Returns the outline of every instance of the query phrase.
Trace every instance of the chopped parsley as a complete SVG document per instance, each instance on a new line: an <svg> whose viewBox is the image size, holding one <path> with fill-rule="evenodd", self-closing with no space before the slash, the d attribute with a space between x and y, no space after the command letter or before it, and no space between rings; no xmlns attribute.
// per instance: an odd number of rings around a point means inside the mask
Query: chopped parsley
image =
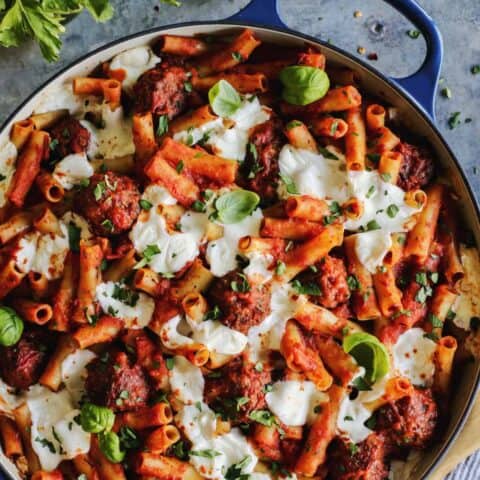
<svg viewBox="0 0 480 480"><path fill-rule="evenodd" d="M287 193L292 194L299 194L299 192L295 183L292 178L286 175L280 174L279 175L280 177L285 186Z"/></svg>
<svg viewBox="0 0 480 480"><path fill-rule="evenodd" d="M317 284L312 282L303 284L297 279L296 279L291 282L293 288L300 294L304 294L318 296L322 294L320 286Z"/></svg>
<svg viewBox="0 0 480 480"><path fill-rule="evenodd" d="M247 278L244 274L240 273L237 273L237 278L238 276L239 280L234 280L230 282L230 287L232 291L239 293L245 293L249 291L250 291L250 285Z"/></svg>
<svg viewBox="0 0 480 480"><path fill-rule="evenodd" d="M446 87L441 90L441 92L442 96L446 98L451 99L452 97L452 93L450 88L448 87Z"/></svg>
<svg viewBox="0 0 480 480"><path fill-rule="evenodd" d="M173 453L175 457L179 458L181 460L187 460L188 458L188 453L185 442L181 440L180 440L172 446L172 453Z"/></svg>
<svg viewBox="0 0 480 480"><path fill-rule="evenodd" d="M380 175L383 181L387 183L391 181L391 174L389 173L383 173Z"/></svg>
<svg viewBox="0 0 480 480"><path fill-rule="evenodd" d="M347 278L347 284L349 288L350 291L352 292L360 289L360 283L358 279L354 274L350 274Z"/></svg>
<svg viewBox="0 0 480 480"><path fill-rule="evenodd" d="M429 320L433 328L441 328L443 327L443 323L437 316L432 313L430 313L429 316Z"/></svg>
<svg viewBox="0 0 480 480"><path fill-rule="evenodd" d="M134 449L140 447L140 441L138 436L136 432L131 428L127 426L122 426L119 431L119 435L121 446L125 449Z"/></svg>
<svg viewBox="0 0 480 480"><path fill-rule="evenodd" d="M186 81L184 84L184 89L187 93L191 93L193 89L192 84L190 81Z"/></svg>
<svg viewBox="0 0 480 480"><path fill-rule="evenodd" d="M448 124L449 128L453 130L455 128L461 124L461 122L460 118L461 112L455 112L453 113L452 113L448 120Z"/></svg>
<svg viewBox="0 0 480 480"><path fill-rule="evenodd" d="M399 207L395 204L392 204L388 206L386 210L387 215L391 218L393 218L397 215L399 211Z"/></svg>
<svg viewBox="0 0 480 480"><path fill-rule="evenodd" d="M275 416L269 411L267 410L254 410L249 414L249 418L254 421L268 427L275 426L277 423Z"/></svg>
<svg viewBox="0 0 480 480"><path fill-rule="evenodd" d="M275 269L275 274L280 276L284 274L286 270L286 266L284 262L279 260L278 259Z"/></svg>
<svg viewBox="0 0 480 480"><path fill-rule="evenodd" d="M333 201L329 204L329 208L331 215L325 216L323 220L324 224L328 225L332 224L335 220L339 218L341 214L341 209L340 205L337 201Z"/></svg>
<svg viewBox="0 0 480 480"><path fill-rule="evenodd" d="M319 151L325 159L338 160L339 160L338 156L337 156L325 147L319 147Z"/></svg>
<svg viewBox="0 0 480 480"><path fill-rule="evenodd" d="M143 257L134 267L134 269L137 269L142 268L148 264L149 264L153 257L157 254L161 253L160 249L157 245L153 244L152 244L147 246L145 250L143 252Z"/></svg>
<svg viewBox="0 0 480 480"><path fill-rule="evenodd" d="M381 227L375 219L370 221L365 225L367 226L362 226L361 229L363 231L370 231L377 230L381 229Z"/></svg>
<svg viewBox="0 0 480 480"><path fill-rule="evenodd" d="M377 164L380 160L381 155L377 153L370 153L366 155L367 157L372 163Z"/></svg>
<svg viewBox="0 0 480 480"><path fill-rule="evenodd" d="M170 357L165 360L166 367L168 370L172 370L174 366L174 358L172 357Z"/></svg>
<svg viewBox="0 0 480 480"><path fill-rule="evenodd" d="M374 194L375 190L376 190L374 185L371 185L369 189L366 194L366 198L368 199Z"/></svg>
<svg viewBox="0 0 480 480"><path fill-rule="evenodd" d="M110 232L111 232L114 230L114 226L111 220L109 219L105 219L101 224L102 228L103 227Z"/></svg>
<svg viewBox="0 0 480 480"><path fill-rule="evenodd" d="M339 124L338 120L334 120L332 123L330 130L330 135L333 136L334 136L338 128L338 124Z"/></svg>
<svg viewBox="0 0 480 480"><path fill-rule="evenodd" d="M177 173L181 174L184 168L184 163L181 159L176 165L175 170L176 168Z"/></svg>
<svg viewBox="0 0 480 480"><path fill-rule="evenodd" d="M413 29L409 29L406 33L411 39L415 39L419 38L419 37L421 33L419 30Z"/></svg>
<svg viewBox="0 0 480 480"><path fill-rule="evenodd" d="M286 129L287 131L297 127L299 127L303 125L302 122L296 120L292 120L286 125Z"/></svg>
<svg viewBox="0 0 480 480"><path fill-rule="evenodd" d="M250 476L247 474L242 474L242 469L250 464L252 459L250 455L245 456L239 463L231 465L228 469L225 474L225 480L248 480Z"/></svg>
<svg viewBox="0 0 480 480"><path fill-rule="evenodd" d="M242 57L241 53L234 51L236 52L232 52L232 57L235 61L240 62L244 61L243 60L243 55Z"/></svg>
<svg viewBox="0 0 480 480"><path fill-rule="evenodd" d="M79 245L81 237L81 229L78 227L72 222L70 222L67 226L69 242L69 247L72 252L79 252Z"/></svg>
<svg viewBox="0 0 480 480"><path fill-rule="evenodd" d="M204 320L217 320L221 317L222 313L218 305L215 305L212 310L207 311L204 317Z"/></svg>
<svg viewBox="0 0 480 480"><path fill-rule="evenodd" d="M206 458L212 458L222 455L220 454L222 453L212 449L204 449L206 450L190 451L189 454L191 456L196 456Z"/></svg>
<svg viewBox="0 0 480 480"><path fill-rule="evenodd" d="M112 295L113 298L118 300L127 305L132 307L136 306L139 299L139 294L136 292L127 288L122 288L119 284L115 284L114 289Z"/></svg>
<svg viewBox="0 0 480 480"><path fill-rule="evenodd" d="M52 442L45 438L41 438L37 436L35 439L36 442L40 443L43 447L47 447L50 452L54 454L57 453L54 445Z"/></svg>
<svg viewBox="0 0 480 480"><path fill-rule="evenodd" d="M193 202L192 206L191 206L194 211L201 213L205 213L206 211L206 207L205 203L198 200L197 200Z"/></svg>
<svg viewBox="0 0 480 480"><path fill-rule="evenodd" d="M142 198L139 202L140 207L144 210L149 211L153 206L153 204L147 200L143 199Z"/></svg>
<svg viewBox="0 0 480 480"><path fill-rule="evenodd" d="M95 200L98 201L101 199L107 188L106 184L103 180L102 182L99 182L95 187L93 192Z"/></svg>
<svg viewBox="0 0 480 480"><path fill-rule="evenodd" d="M480 64L476 64L478 65L473 65L470 70L473 75L475 75L480 74Z"/></svg>
<svg viewBox="0 0 480 480"><path fill-rule="evenodd" d="M158 120L158 123L156 133L159 137L163 135L168 132L169 126L168 116L166 115L161 115Z"/></svg>
<svg viewBox="0 0 480 480"><path fill-rule="evenodd" d="M435 342L436 342L440 339L439 338L437 334L433 332L428 332L430 333L426 333L422 336L425 338L427 338Z"/></svg>

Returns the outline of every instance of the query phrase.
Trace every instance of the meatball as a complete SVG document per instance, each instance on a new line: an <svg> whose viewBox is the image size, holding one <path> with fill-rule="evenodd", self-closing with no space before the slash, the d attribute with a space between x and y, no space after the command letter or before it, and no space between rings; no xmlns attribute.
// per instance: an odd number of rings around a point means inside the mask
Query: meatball
<svg viewBox="0 0 480 480"><path fill-rule="evenodd" d="M270 288L266 285L251 284L241 272L233 271L223 277L215 279L212 283L208 293L208 298L211 305L219 308L221 313L219 320L227 326L246 334L250 327L260 324L263 320L271 311L270 306L271 293Z"/></svg>
<svg viewBox="0 0 480 480"><path fill-rule="evenodd" d="M242 172L243 178L238 181L243 187L261 194L263 198L269 201L274 201L277 196L276 190L279 170L278 158L283 142L282 126L279 118L275 117L262 124L255 126L250 136L250 144L254 146L249 148L248 154L242 166Z"/></svg>
<svg viewBox="0 0 480 480"><path fill-rule="evenodd" d="M419 449L423 449L427 447L432 439L437 425L438 415L438 408L430 389L421 389L415 388L412 395L400 399L393 403L385 405L377 411L376 431L382 431L387 436L393 444L402 447L411 447Z"/></svg>
<svg viewBox="0 0 480 480"><path fill-rule="evenodd" d="M424 148L420 148L404 142L401 142L396 149L396 150L403 155L403 160L401 166L397 185L406 191L421 188L429 183L433 176L434 172L434 165L432 157L428 150Z"/></svg>
<svg viewBox="0 0 480 480"><path fill-rule="evenodd" d="M212 378L206 377L205 392L205 398L207 403L211 405L214 410L225 414L225 416L239 423L249 421L249 414L254 410L264 409L266 407L265 394L265 385L271 382L271 372L265 368L260 368L256 365L241 357L237 357L220 369L220 373L218 377Z"/></svg>
<svg viewBox="0 0 480 480"><path fill-rule="evenodd" d="M328 479L335 480L383 480L388 477L389 470L385 460L387 451L386 444L386 439L382 434L372 433L361 443L355 445L339 437L335 438L328 448Z"/></svg>
<svg viewBox="0 0 480 480"><path fill-rule="evenodd" d="M91 401L100 405L106 406L116 411L124 411L135 410L146 406L150 393L150 388L145 375L143 369L140 365L131 365L127 356L124 352L108 352L94 360L87 366L87 377L85 385L88 396Z"/></svg>
<svg viewBox="0 0 480 480"><path fill-rule="evenodd" d="M62 120L50 130L52 155L53 155L57 158L61 159L70 154L86 152L90 139L90 133L79 121L69 116Z"/></svg>
<svg viewBox="0 0 480 480"><path fill-rule="evenodd" d="M2 360L0 363L0 373L3 380L9 385L15 388L23 390L38 382L39 379L48 361L49 353L53 348L53 338L50 332L36 328L32 328L24 332L18 343L9 347L0 347L0 353Z"/></svg>
<svg viewBox="0 0 480 480"><path fill-rule="evenodd" d="M157 115L166 115L171 119L183 112L187 105L187 99L188 95L185 89L185 84L188 79L187 71L180 66L168 64L166 66L160 65L142 74L136 83L133 88L134 104L134 110L139 113L147 112L151 112Z"/></svg>
<svg viewBox="0 0 480 480"><path fill-rule="evenodd" d="M347 302L350 296L350 292L347 281L347 272L344 262L340 259L328 255L315 265L314 271L309 271L302 276L302 283L315 283L320 287L320 291L319 295L311 296L313 301L327 308L332 309Z"/></svg>
<svg viewBox="0 0 480 480"><path fill-rule="evenodd" d="M112 235L116 235L128 231L132 226L140 212L139 199L140 201L140 193L134 181L127 176L118 174L108 170L105 174L96 173L92 176L88 187L77 194L75 201L77 209L91 224L96 234L105 236Z"/></svg>

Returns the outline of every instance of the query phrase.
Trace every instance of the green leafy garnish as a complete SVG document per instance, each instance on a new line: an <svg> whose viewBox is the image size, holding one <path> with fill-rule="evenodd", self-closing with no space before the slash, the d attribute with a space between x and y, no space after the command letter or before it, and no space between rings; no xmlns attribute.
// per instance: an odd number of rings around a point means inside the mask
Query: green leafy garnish
<svg viewBox="0 0 480 480"><path fill-rule="evenodd" d="M330 81L325 71L315 67L296 65L284 68L280 73L279 78L283 85L282 98L287 102L294 105L308 105L324 97L330 86Z"/></svg>
<svg viewBox="0 0 480 480"><path fill-rule="evenodd" d="M166 115L161 115L158 119L157 129L156 131L156 135L160 137L161 136L168 132L169 127L169 123L168 116Z"/></svg>
<svg viewBox="0 0 480 480"><path fill-rule="evenodd" d="M29 39L34 39L39 45L42 54L46 60L50 62L58 60L59 54L62 44L59 36L66 31L62 24L67 17L87 9L96 21L103 22L110 19L113 13L113 8L108 0L44 0L40 1L30 0L0 0L0 10L5 10L0 23L0 45L7 47L18 46Z"/></svg>
<svg viewBox="0 0 480 480"><path fill-rule="evenodd" d="M222 117L228 117L232 115L237 111L241 104L241 98L239 94L231 84L225 80L222 79L213 86L209 91L208 96L211 107L214 113Z"/></svg>
<svg viewBox="0 0 480 480"><path fill-rule="evenodd" d="M79 252L79 244L81 236L81 228L77 227L73 222L70 222L67 226L69 242L69 247L72 252Z"/></svg>
<svg viewBox="0 0 480 480"><path fill-rule="evenodd" d="M258 205L260 198L255 192L239 189L224 194L215 200L216 217L221 223L228 224L232 224L240 222L252 213Z"/></svg>
<svg viewBox="0 0 480 480"><path fill-rule="evenodd" d="M366 371L366 376L367 380L373 383L382 378L388 373L390 364L388 351L383 344L376 337L368 333L360 332L346 336L343 340L343 347L345 351L355 358L358 364L364 367Z"/></svg>

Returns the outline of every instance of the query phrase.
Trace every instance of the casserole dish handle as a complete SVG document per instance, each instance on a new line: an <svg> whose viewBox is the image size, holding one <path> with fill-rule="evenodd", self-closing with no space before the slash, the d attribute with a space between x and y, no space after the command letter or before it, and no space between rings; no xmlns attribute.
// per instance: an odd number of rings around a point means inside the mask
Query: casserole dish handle
<svg viewBox="0 0 480 480"><path fill-rule="evenodd" d="M419 104L431 119L435 119L435 101L443 56L443 41L439 30L432 19L418 4L415 0L385 0L413 23L421 31L425 38L427 46L427 51L425 59L418 71L408 77L392 79ZM236 14L227 20L238 21L280 28L286 28L278 13L278 0L252 0L249 4Z"/></svg>

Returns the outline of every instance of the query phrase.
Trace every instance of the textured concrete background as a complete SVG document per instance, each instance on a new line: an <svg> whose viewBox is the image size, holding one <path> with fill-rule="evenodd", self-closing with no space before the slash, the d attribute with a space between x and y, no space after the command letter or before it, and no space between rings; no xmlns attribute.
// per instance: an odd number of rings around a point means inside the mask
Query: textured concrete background
<svg viewBox="0 0 480 480"><path fill-rule="evenodd" d="M144 29L178 22L223 19L235 13L247 4L249 0L184 0L182 8L160 5L158 0L113 0L116 10L115 18L106 24L94 24L87 14L80 15L69 24L60 61L55 64L46 64L41 57L36 46L32 44L13 50L0 49L0 124L11 113L18 103L58 70L83 54L107 42ZM279 0L282 19L289 27L331 42L357 55L357 47L364 47L367 53L376 52L379 60L369 62L385 73L397 77L413 73L422 62L425 51L425 43L422 37L414 40L405 34L412 26L395 11L381 0ZM442 87L448 86L453 94L450 100L439 95L437 102L437 123L465 169L480 199L480 174L479 149L480 127L480 74L475 76L470 73L471 65L480 64L480 0L417 0L437 22L443 34L445 45L445 59L442 75L444 79ZM467 477L452 474L448 480L471 480L480 478L480 473L475 469L472 457L469 461L473 468ZM447 121L451 113L461 111L462 124L453 130L449 130ZM362 18L354 18L354 10L362 10ZM472 118L471 123L462 123L465 118Z"/></svg>

